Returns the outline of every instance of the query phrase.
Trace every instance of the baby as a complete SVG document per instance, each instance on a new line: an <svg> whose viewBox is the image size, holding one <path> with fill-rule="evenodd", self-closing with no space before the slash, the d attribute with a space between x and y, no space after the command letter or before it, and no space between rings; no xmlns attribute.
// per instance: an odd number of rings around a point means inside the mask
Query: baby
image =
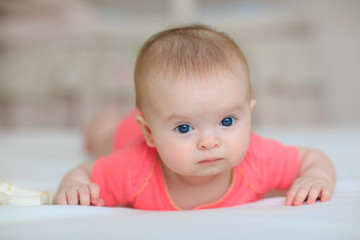
<svg viewBox="0 0 360 240"><path fill-rule="evenodd" d="M260 199L265 193L275 189L288 190L285 201L286 205L300 206L304 203L311 204L318 199L324 202L328 200L333 191L336 177L334 167L326 155L320 151L302 147L285 146L276 141L263 138L251 132L251 115L256 102L252 97L248 67L245 57L235 42L227 35L202 25L193 25L163 31L153 36L145 43L138 56L135 69L136 110L121 123L116 132L116 151L93 162L84 163L67 174L60 185L55 203L66 205L123 206L148 210L183 210L228 207L252 202Z"/></svg>

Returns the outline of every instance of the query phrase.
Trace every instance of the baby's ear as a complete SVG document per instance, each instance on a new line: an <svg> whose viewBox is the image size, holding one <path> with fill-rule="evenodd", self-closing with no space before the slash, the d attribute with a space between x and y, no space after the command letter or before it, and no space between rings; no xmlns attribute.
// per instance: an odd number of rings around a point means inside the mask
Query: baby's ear
<svg viewBox="0 0 360 240"><path fill-rule="evenodd" d="M257 100L253 98L252 100L251 98L250 105L250 109L252 112L257 102Z"/></svg>
<svg viewBox="0 0 360 240"><path fill-rule="evenodd" d="M142 114L137 114L135 117L135 119L140 128L148 146L151 147L155 147L155 146L152 135L150 127L149 127L147 122Z"/></svg>

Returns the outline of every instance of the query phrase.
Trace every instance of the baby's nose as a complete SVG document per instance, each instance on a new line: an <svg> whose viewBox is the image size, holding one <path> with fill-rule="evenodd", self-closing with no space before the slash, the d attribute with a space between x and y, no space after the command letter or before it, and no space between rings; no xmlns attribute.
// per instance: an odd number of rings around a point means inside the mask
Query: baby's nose
<svg viewBox="0 0 360 240"><path fill-rule="evenodd" d="M212 136L208 136L203 138L198 142L198 149L203 150L215 148L220 146L220 142L218 138Z"/></svg>

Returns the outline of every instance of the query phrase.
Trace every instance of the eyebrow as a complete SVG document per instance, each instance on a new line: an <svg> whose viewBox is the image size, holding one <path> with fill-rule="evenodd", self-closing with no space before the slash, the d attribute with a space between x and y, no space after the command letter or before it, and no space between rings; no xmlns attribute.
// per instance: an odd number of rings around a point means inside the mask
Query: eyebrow
<svg viewBox="0 0 360 240"><path fill-rule="evenodd" d="M227 113L237 111L241 111L245 108L244 107L243 105L237 105L233 107L226 111Z"/></svg>
<svg viewBox="0 0 360 240"><path fill-rule="evenodd" d="M184 115L177 114L173 114L166 118L165 122L168 123L178 119L186 121L187 118L188 120L188 116ZM226 114L230 114L236 111L242 111L244 109L243 105L237 105L227 110L222 113L221 114L225 116Z"/></svg>
<svg viewBox="0 0 360 240"><path fill-rule="evenodd" d="M180 120L181 119L183 120L189 118L186 116L177 114L173 114L171 115L167 118L166 118L165 122L168 123L178 119Z"/></svg>

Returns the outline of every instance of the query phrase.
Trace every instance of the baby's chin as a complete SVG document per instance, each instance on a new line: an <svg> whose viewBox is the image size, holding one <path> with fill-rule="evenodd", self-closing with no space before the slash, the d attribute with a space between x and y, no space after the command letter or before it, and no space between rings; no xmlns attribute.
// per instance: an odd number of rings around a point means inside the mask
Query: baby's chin
<svg viewBox="0 0 360 240"><path fill-rule="evenodd" d="M162 167L163 168L165 172L170 172L169 171L176 175L180 177L198 179L204 178L215 177L222 174L226 174L231 172L233 168L237 164L232 164L228 162L225 160L221 160L210 163L204 162L206 163L198 163L192 166L190 166L186 168L179 169L174 166L169 166L164 162L160 160Z"/></svg>
<svg viewBox="0 0 360 240"><path fill-rule="evenodd" d="M228 166L202 166L202 169L198 170L199 171L194 172L192 176L197 177L212 177L223 174L228 173L232 171L232 167Z"/></svg>

